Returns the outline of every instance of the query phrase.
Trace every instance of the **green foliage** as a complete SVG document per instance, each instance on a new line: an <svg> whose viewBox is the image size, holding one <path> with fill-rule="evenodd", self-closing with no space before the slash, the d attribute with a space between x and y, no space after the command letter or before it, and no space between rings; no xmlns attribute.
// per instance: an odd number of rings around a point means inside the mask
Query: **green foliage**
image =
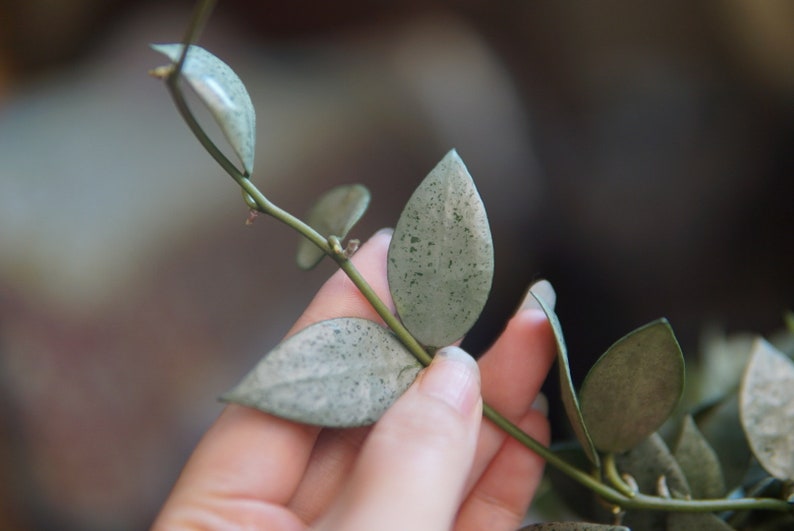
<svg viewBox="0 0 794 531"><path fill-rule="evenodd" d="M726 356L719 348L706 356L701 366L694 365L690 395L705 401L688 405L688 413L675 415L684 387L684 359L669 322L662 318L632 331L607 350L588 373L578 394L571 378L567 348L559 320L540 286L534 296L547 316L556 339L562 401L578 444L550 451L485 404L484 414L510 435L548 461L549 480L583 519L602 523L552 522L524 528L543 530L588 530L625 529L623 523L637 530L794 528L794 362L765 340L756 340L748 353ZM200 47L177 45L155 46L174 62L154 72L164 79L182 115L205 148L242 188L247 205L290 226L301 234L298 265L309 269L326 254L336 261L388 326L357 318L332 319L312 325L274 347L236 387L221 398L301 422L338 427L374 423L411 383L433 350L462 338L479 316L492 285L493 245L485 209L465 165L454 150L446 155L411 196L397 223L388 255L388 282L400 318L395 317L354 268L341 242L366 209L370 195L360 184L338 188L321 197L305 223L271 204L249 179L253 168L254 112L243 84L230 68ZM212 143L185 104L178 81L182 75L217 120L244 168L242 173ZM709 377L728 364L732 368L711 385ZM664 440L672 425L673 440ZM729 358L743 363L721 363Z"/></svg>
<svg viewBox="0 0 794 531"><path fill-rule="evenodd" d="M410 198L397 222L388 253L388 281L397 312L408 330L420 343L432 347L443 347L461 338L471 327L480 315L491 288L493 273L493 247L487 216L472 179L459 155L453 150L446 155L421 183Z"/></svg>
<svg viewBox="0 0 794 531"><path fill-rule="evenodd" d="M575 435L588 459L596 467L600 467L600 459L584 421L579 401L572 378L568 359L567 348L559 319L554 311L540 294L532 292L533 296L546 315L552 328L557 347L557 362L562 402L567 416Z"/></svg>
<svg viewBox="0 0 794 531"><path fill-rule="evenodd" d="M241 383L222 397L224 401L238 403L295 421L332 427L347 427L371 424L405 391L415 378L422 366L402 345L394 335L379 324L361 318L338 318L319 322L288 338L268 353L244 379Z"/></svg>
<svg viewBox="0 0 794 531"><path fill-rule="evenodd" d="M343 240L351 229L361 218L367 210L370 200L370 194L366 187L359 184L338 186L321 196L312 208L307 216L307 224L321 234L336 236L339 240ZM326 255L324 251L316 246L312 241L304 237L300 237L299 245L296 259L298 265L301 269L308 270L316 266Z"/></svg>
<svg viewBox="0 0 794 531"><path fill-rule="evenodd" d="M215 56L200 47L194 45L189 47L181 70L181 74L214 117L234 151L241 161L246 174L251 175L253 171L255 148L255 111L250 97L242 81L230 67ZM184 49L182 44L151 45L153 49L167 56L175 63L179 61ZM172 65L153 70L154 75L165 76L170 74Z"/></svg>
<svg viewBox="0 0 794 531"><path fill-rule="evenodd" d="M658 429L672 413L682 394L684 385L684 363L683 356L670 326L666 320L662 319L637 329L611 346L589 371L580 391L583 417L596 448L605 452L621 453L632 449Z"/></svg>

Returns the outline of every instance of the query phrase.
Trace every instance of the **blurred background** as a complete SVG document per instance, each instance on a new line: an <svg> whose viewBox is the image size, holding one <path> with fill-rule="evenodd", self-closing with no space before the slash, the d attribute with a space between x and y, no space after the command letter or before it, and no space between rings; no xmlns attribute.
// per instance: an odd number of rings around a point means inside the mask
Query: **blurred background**
<svg viewBox="0 0 794 531"><path fill-rule="evenodd" d="M629 330L663 315L669 318L688 357L696 356L703 331L775 333L794 301L794 4L785 0L700 2L533 2L465 0L388 3L357 0L328 3L223 0L200 42L232 66L245 82L258 110L258 139L254 179L274 202L300 215L325 190L342 183L363 182L374 193L370 211L353 236L364 239L381 226L393 226L413 188L453 146L466 161L489 211L496 247L496 280L485 315L466 343L477 354L493 339L534 278L548 277L558 290L558 305L577 382L600 353ZM108 0L0 0L0 529L125 530L147 528L199 436L221 409L214 398L233 385L284 333L332 269L328 263L307 274L294 268L295 235L266 218L246 228L247 211L235 186L202 150L176 112L164 87L145 72L165 62L147 43L181 40L193 2ZM564 424L555 420L558 437L565 436ZM552 394L552 416L561 415Z"/></svg>

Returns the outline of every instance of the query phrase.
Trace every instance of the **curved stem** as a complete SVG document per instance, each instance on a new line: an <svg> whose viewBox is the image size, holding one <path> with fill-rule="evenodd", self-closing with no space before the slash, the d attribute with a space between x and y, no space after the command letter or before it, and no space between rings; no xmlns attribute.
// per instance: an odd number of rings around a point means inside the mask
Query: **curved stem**
<svg viewBox="0 0 794 531"><path fill-rule="evenodd" d="M189 45L194 42L215 4L215 0L202 0L196 10L183 40L184 48L179 60L165 81L180 114L204 148L247 194L246 201L250 206L254 203L259 211L275 218L303 235L333 258L370 303L381 318L419 362L427 367L433 358L402 324L366 281L339 245L332 246L327 238L299 219L270 202L249 179L250 175L241 172L222 152L206 134L193 115L179 87L179 78ZM489 405L483 403L483 414L497 426L527 448L536 453L550 464L606 500L624 509L650 509L674 511L703 511L707 512L732 510L763 509L781 511L791 511L792 507L787 501L767 498L754 498L707 500L688 500L670 499L635 493L621 480L612 460L606 471L611 480L619 489L614 489L569 463L522 430Z"/></svg>
<svg viewBox="0 0 794 531"><path fill-rule="evenodd" d="M617 490L627 497L632 498L636 497L637 491L625 482L618 472L615 460L615 455L612 453L608 453L604 458L604 470L607 477Z"/></svg>

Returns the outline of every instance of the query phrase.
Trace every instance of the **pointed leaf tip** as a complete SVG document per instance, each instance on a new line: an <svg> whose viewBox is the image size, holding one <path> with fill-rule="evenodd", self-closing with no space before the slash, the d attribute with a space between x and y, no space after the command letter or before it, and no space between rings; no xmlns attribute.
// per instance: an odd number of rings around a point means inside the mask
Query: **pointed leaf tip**
<svg viewBox="0 0 794 531"><path fill-rule="evenodd" d="M450 344L463 336L473 325L481 313L491 288L493 273L493 246L490 229L484 206L468 170L456 152L452 149L438 164L421 183L407 203L396 225L388 254L388 280L397 311L406 327L425 346L441 347Z"/></svg>
<svg viewBox="0 0 794 531"><path fill-rule="evenodd" d="M189 49L181 74L212 114L235 153L240 159L247 176L253 173L255 142L255 110L250 97L243 83L234 71L225 63L203 48L192 44ZM152 49L165 55L175 63L179 61L183 48L183 44L151 44ZM169 66L153 69L153 75L160 77L167 75Z"/></svg>

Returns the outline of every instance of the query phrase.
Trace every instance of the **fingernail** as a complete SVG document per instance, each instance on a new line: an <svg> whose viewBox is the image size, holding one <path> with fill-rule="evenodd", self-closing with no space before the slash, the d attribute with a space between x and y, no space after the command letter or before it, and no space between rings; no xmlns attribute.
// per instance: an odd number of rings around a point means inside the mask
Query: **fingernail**
<svg viewBox="0 0 794 531"><path fill-rule="evenodd" d="M464 415L468 415L480 399L480 375L477 363L469 354L457 347L445 347L436 353L433 361L421 379L421 391L446 403Z"/></svg>
<svg viewBox="0 0 794 531"><path fill-rule="evenodd" d="M386 228L382 228L375 232L376 233L372 236L387 235L392 235L394 231L394 229L390 227L384 227Z"/></svg>
<svg viewBox="0 0 794 531"><path fill-rule="evenodd" d="M546 280L539 280L531 285L526 294L519 309L521 310L530 309L538 309L543 310L533 294L540 298L553 310L555 308L556 300L556 293L550 282Z"/></svg>
<svg viewBox="0 0 794 531"><path fill-rule="evenodd" d="M548 400L544 393L539 392L532 404L531 408L538 411L544 415L542 416L548 416Z"/></svg>

